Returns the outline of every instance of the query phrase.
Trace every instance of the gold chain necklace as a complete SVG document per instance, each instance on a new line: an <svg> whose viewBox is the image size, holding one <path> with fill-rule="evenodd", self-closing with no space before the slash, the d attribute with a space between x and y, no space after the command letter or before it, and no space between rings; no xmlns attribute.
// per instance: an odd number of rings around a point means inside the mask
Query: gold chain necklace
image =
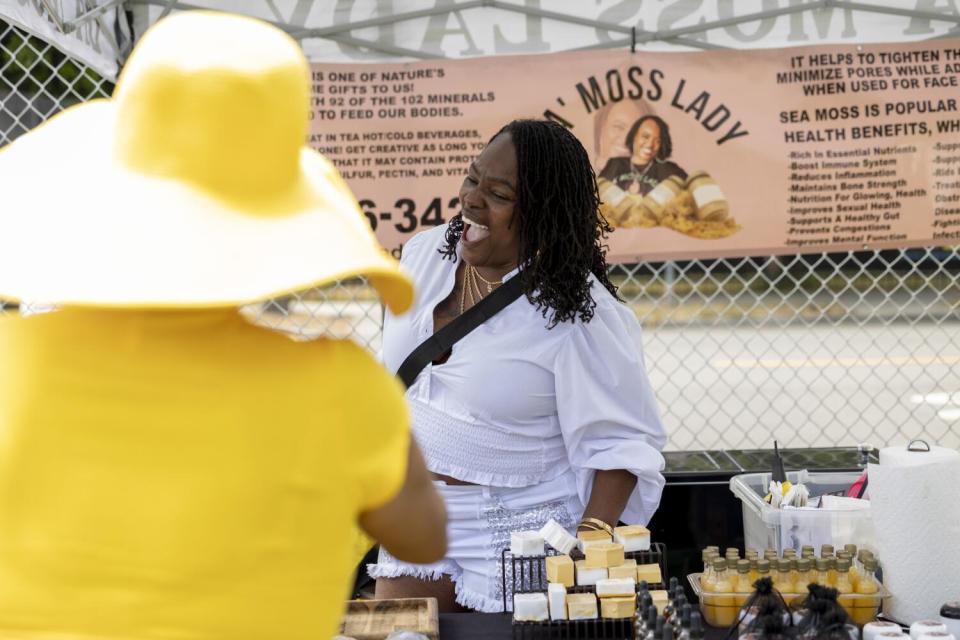
<svg viewBox="0 0 960 640"><path fill-rule="evenodd" d="M474 266L466 265L464 273L459 302L459 314L462 315L466 308L467 296L469 295L469 304L472 306L485 297L482 292L479 285L478 280L483 282L486 286L487 294L492 293L494 287L502 284L502 280L493 281L489 281L482 277Z"/></svg>
<svg viewBox="0 0 960 640"><path fill-rule="evenodd" d="M479 274L478 270L475 267L470 266L466 267L471 271L473 276L477 278L485 284L487 288L487 294L492 293L494 286L498 286L502 284L502 280L490 281L486 280L483 276Z"/></svg>

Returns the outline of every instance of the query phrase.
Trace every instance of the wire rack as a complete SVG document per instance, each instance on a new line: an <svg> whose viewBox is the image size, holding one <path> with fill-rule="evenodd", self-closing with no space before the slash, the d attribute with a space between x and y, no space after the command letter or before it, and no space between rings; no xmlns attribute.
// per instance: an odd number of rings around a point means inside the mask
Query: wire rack
<svg viewBox="0 0 960 640"><path fill-rule="evenodd" d="M514 640L527 640L551 638L574 639L587 639L596 638L614 640L635 638L636 616L622 619L599 619L566 621L514 622L512 626ZM512 594L517 593L546 592L548 583L546 576L546 557L560 554L551 548L544 555L513 557L508 549L503 549L501 556L503 583L503 599L504 611L512 611ZM626 559L633 559L638 564L658 564L664 581L666 581L667 549L663 543L652 543L649 550L624 553ZM568 593L595 593L595 587L579 585L567 588ZM650 589L665 589L665 582L646 585Z"/></svg>

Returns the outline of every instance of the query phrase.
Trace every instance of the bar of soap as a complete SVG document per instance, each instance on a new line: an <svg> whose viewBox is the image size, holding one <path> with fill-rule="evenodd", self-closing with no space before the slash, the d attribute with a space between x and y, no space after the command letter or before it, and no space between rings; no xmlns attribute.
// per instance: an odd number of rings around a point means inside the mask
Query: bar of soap
<svg viewBox="0 0 960 640"><path fill-rule="evenodd" d="M512 556L516 557L544 555L544 541L538 531L522 531L511 533L511 542L510 551Z"/></svg>
<svg viewBox="0 0 960 640"><path fill-rule="evenodd" d="M546 594L542 593L521 593L519 594L514 594L514 619L518 621L543 621L548 619L548 603Z"/></svg>
<svg viewBox="0 0 960 640"><path fill-rule="evenodd" d="M651 596L653 604L657 608L658 612L662 615L664 608L668 605L669 599L667 590L652 590L648 592Z"/></svg>
<svg viewBox="0 0 960 640"><path fill-rule="evenodd" d="M580 548L585 552L592 545L600 543L611 543L613 538L603 531L590 531L577 532L577 540L578 538Z"/></svg>
<svg viewBox="0 0 960 640"><path fill-rule="evenodd" d="M663 582L663 579L659 564L655 563L651 564L637 565L637 583L646 580L649 585L658 584Z"/></svg>
<svg viewBox="0 0 960 640"><path fill-rule="evenodd" d="M571 620L596 619L598 617L597 600L594 594L590 593L575 593L567 595L566 602L567 602L568 618Z"/></svg>
<svg viewBox="0 0 960 640"><path fill-rule="evenodd" d="M539 531L540 536L553 548L563 554L569 554L578 544L577 538L572 535L561 525L556 520L550 519Z"/></svg>
<svg viewBox="0 0 960 640"><path fill-rule="evenodd" d="M635 594L628 597L617 597L603 598L600 600L601 616L605 618L617 619L634 617L636 610L636 605Z"/></svg>
<svg viewBox="0 0 960 640"><path fill-rule="evenodd" d="M624 549L622 545L615 543L597 543L588 547L585 551L585 560L587 568L593 568L602 567L606 568L619 566L624 564Z"/></svg>
<svg viewBox="0 0 960 640"><path fill-rule="evenodd" d="M584 560L580 560L575 563L576 569L576 584L582 586L588 586L595 585L598 580L608 578L608 568L588 568Z"/></svg>
<svg viewBox="0 0 960 640"><path fill-rule="evenodd" d="M635 580L637 575L637 567L636 560L631 558L632 559L625 559L624 564L616 567L610 567L608 573L610 578L630 578Z"/></svg>
<svg viewBox="0 0 960 640"><path fill-rule="evenodd" d="M650 549L651 540L649 530L645 527L639 525L620 526L614 529L614 541L623 545L625 552L645 551Z"/></svg>
<svg viewBox="0 0 960 640"><path fill-rule="evenodd" d="M566 587L573 587L575 584L575 566L573 561L568 555L546 556L546 569L547 581L550 583L558 583Z"/></svg>
<svg viewBox="0 0 960 640"><path fill-rule="evenodd" d="M596 595L601 598L612 597L621 597L634 596L636 592L636 581L632 578L609 578L598 580L596 584Z"/></svg>
<svg viewBox="0 0 960 640"><path fill-rule="evenodd" d="M567 620L567 608L566 601L567 593L566 588L563 584L557 583L548 583L548 598L550 618L553 620Z"/></svg>

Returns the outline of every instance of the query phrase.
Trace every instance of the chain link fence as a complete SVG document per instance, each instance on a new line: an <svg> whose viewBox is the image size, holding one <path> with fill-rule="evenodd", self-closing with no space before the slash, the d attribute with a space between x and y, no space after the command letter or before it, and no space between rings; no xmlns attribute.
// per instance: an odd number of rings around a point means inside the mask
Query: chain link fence
<svg viewBox="0 0 960 640"><path fill-rule="evenodd" d="M921 249L852 252L614 265L610 272L624 299L644 325L646 362L670 435L669 450L768 447L774 438L785 446L805 447L844 446L868 443L876 447L919 437L960 448L960 247L933 247ZM83 100L110 95L112 84L43 41L0 21L0 147L62 109ZM325 335L353 339L374 351L379 350L382 310L372 290L359 278L242 310L251 320L303 340ZM24 305L24 314L48 310L34 305ZM18 307L0 302L0 311L15 312Z"/></svg>

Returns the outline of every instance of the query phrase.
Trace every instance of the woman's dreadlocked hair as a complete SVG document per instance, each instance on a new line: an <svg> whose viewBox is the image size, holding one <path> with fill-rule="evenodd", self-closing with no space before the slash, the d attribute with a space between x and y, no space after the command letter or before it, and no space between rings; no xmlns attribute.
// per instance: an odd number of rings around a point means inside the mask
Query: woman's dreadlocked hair
<svg viewBox="0 0 960 640"><path fill-rule="evenodd" d="M596 304L590 293L590 272L616 298L618 292L607 276L605 236L612 229L599 212L600 201L594 173L585 150L577 138L559 123L539 120L515 120L502 128L490 141L505 133L510 134L517 155L518 177L515 223L519 224L519 274L525 295L547 318L550 311L549 327L578 318L587 323L593 316ZM458 214L449 222L445 245L439 250L446 258L454 260L463 228L462 216Z"/></svg>

